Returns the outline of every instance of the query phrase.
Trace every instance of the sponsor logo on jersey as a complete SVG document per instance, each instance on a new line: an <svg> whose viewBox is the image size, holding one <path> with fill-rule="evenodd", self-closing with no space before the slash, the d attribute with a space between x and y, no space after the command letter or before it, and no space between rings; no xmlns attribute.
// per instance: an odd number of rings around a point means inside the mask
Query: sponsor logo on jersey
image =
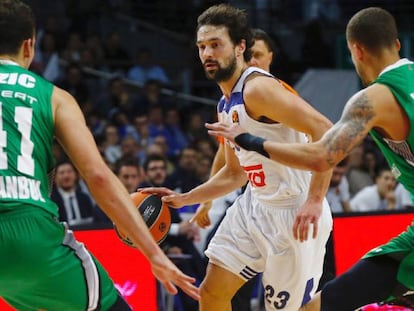
<svg viewBox="0 0 414 311"><path fill-rule="evenodd" d="M28 178L24 176L0 176L0 199L32 199L30 200L46 202L41 193L40 186L41 184L39 180Z"/></svg>
<svg viewBox="0 0 414 311"><path fill-rule="evenodd" d="M239 116L237 110L233 110L232 113L232 122L235 123L239 123Z"/></svg>

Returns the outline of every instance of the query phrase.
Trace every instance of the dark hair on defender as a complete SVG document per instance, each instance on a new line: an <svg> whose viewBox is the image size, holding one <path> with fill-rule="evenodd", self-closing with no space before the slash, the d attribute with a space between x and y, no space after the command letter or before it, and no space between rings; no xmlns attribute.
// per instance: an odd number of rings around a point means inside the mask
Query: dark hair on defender
<svg viewBox="0 0 414 311"><path fill-rule="evenodd" d="M35 34L35 18L33 13L29 6L20 1L14 0L0 0L0 55L6 54L13 55L17 54L22 42L25 40L33 38Z"/></svg>

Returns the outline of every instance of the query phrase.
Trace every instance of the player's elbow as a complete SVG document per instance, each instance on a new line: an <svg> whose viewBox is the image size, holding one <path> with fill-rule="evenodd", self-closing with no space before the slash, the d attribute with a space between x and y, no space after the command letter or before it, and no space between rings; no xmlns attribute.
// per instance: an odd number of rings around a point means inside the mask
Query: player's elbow
<svg viewBox="0 0 414 311"><path fill-rule="evenodd" d="M97 188L100 189L102 188L110 182L110 176L109 169L104 168L102 169L91 169L85 174L84 178L88 185L93 185Z"/></svg>
<svg viewBox="0 0 414 311"><path fill-rule="evenodd" d="M334 164L332 164L328 161L327 160L326 156L322 153L315 153L310 157L311 159L310 168L312 171L319 172L323 172L329 170L333 168Z"/></svg>

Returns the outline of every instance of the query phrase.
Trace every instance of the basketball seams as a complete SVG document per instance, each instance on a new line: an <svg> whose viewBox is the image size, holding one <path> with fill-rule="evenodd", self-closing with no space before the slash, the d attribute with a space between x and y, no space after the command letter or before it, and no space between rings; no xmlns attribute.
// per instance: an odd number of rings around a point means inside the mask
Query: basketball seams
<svg viewBox="0 0 414 311"><path fill-rule="evenodd" d="M171 216L169 208L161 199L159 196L152 194L147 194L139 192L131 193L131 198L133 202L135 207L138 211L146 224L151 234L155 240L159 244L165 240L166 236L167 236L171 226ZM117 235L126 245L136 248L132 241L120 230L119 230L114 223L114 228Z"/></svg>

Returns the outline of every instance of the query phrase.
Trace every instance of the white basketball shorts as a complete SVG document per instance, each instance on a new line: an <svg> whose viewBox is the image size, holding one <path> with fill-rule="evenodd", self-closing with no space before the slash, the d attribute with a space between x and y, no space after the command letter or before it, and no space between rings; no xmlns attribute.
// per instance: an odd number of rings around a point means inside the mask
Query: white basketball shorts
<svg viewBox="0 0 414 311"><path fill-rule="evenodd" d="M247 281L259 273L263 272L262 280L264 288L266 310L273 310L296 311L314 295L322 273L325 250L325 246L332 228L332 218L328 202L324 200L322 216L319 220L319 228L317 237L313 239L310 233L307 241L301 242L294 239L292 229L297 211L300 206L295 206L291 208L278 208L274 206L263 206L252 197L248 188L245 193L238 197L231 207L229 207L223 220L205 252L211 263L226 269Z"/></svg>

